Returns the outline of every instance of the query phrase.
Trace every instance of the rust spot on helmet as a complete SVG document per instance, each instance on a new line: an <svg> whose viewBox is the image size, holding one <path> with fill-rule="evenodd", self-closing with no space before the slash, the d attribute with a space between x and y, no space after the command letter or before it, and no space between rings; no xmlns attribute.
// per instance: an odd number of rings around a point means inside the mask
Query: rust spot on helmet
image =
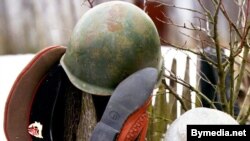
<svg viewBox="0 0 250 141"><path fill-rule="evenodd" d="M122 30L123 27L121 23L116 21L108 21L107 23L107 27L109 31L114 32Z"/></svg>
<svg viewBox="0 0 250 141"><path fill-rule="evenodd" d="M114 32L119 31L123 29L123 25L122 24L125 14L124 14L125 12L122 7L121 9L119 4L117 4L115 5L109 10L109 14L107 20L107 27L109 31Z"/></svg>

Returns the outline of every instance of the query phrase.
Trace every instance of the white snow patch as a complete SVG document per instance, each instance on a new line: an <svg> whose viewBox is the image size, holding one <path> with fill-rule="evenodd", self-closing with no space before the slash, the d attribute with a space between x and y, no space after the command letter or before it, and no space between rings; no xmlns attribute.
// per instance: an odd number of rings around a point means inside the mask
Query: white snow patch
<svg viewBox="0 0 250 141"><path fill-rule="evenodd" d="M187 111L174 121L170 126L167 131L164 141L187 141L187 125L230 125L228 124L234 125L238 125L238 123L233 117L226 113L215 109L205 108L206 107L201 107L199 108L195 108Z"/></svg>

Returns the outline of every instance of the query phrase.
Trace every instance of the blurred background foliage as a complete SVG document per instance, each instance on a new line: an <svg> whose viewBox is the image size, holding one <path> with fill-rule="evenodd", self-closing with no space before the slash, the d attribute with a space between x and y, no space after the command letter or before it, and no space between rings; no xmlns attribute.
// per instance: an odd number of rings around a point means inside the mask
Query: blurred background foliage
<svg viewBox="0 0 250 141"><path fill-rule="evenodd" d="M84 4L84 0L41 0L37 1L31 0L0 0L0 54L32 53L37 51L47 46L56 45L60 44L66 46L71 34L73 28L77 21L81 16L88 8L88 6Z"/></svg>
<svg viewBox="0 0 250 141"><path fill-rule="evenodd" d="M77 21L90 7L89 1L85 0L41 0L37 1L31 0L0 0L0 54L34 53L45 47L53 45L62 45L67 46L72 31ZM194 6L192 0L185 0L185 3L181 0L167 0L147 1L147 7L144 0L122 0L133 3L148 12L148 13L154 21L158 29L160 36L165 40L173 40L171 41L184 44L185 40L188 38L179 32L176 32L177 27L161 22L163 21L167 21L168 16L177 24L185 23L184 21L192 20L192 13L171 7L167 7L158 3L161 2L172 4L176 4L180 6L184 6L190 8ZM109 0L89 0L95 5ZM190 31L183 29L179 29L187 34L191 34ZM188 42L192 44L192 41Z"/></svg>
<svg viewBox="0 0 250 141"><path fill-rule="evenodd" d="M37 51L47 46L56 45L62 45L66 46L69 40L72 31L77 21L89 8L89 2L86 0L41 0L37 1L31 0L0 0L0 54L32 53ZM154 21L158 29L160 36L165 40L172 43L186 44L186 46L196 47L195 41L186 35L197 35L197 31L196 33L187 29L178 27L175 25L180 25L194 23L192 24L198 23L205 27L205 23L198 19L196 13L174 7L175 6L184 7L190 9L200 9L196 1L190 0L181 1L183 0L122 0L136 4L147 12ZM226 28L223 17L221 17L219 22L223 35L228 35L224 32ZM108 0L89 0L95 5ZM226 6L227 9L234 8L232 4L234 2L229 2ZM229 15L234 15L231 17L236 17L236 15L229 11ZM169 4L168 6L160 4L159 3ZM170 24L169 19L174 23ZM143 5L147 1L147 6ZM209 4L209 0L204 2Z"/></svg>

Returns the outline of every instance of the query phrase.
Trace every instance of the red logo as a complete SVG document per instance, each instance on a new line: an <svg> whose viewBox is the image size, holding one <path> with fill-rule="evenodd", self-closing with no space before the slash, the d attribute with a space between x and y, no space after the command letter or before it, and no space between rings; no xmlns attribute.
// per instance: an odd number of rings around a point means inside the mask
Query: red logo
<svg viewBox="0 0 250 141"><path fill-rule="evenodd" d="M43 138L42 133L42 129L43 127L41 123L40 122L36 122L35 120L35 122L29 125L28 128L28 133L33 136L39 138Z"/></svg>

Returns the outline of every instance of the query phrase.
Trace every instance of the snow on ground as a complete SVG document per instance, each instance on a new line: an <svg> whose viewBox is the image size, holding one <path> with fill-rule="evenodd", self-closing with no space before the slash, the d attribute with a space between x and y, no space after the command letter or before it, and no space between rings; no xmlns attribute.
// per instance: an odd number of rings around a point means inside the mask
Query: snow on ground
<svg viewBox="0 0 250 141"><path fill-rule="evenodd" d="M5 104L9 92L11 87L17 76L20 72L26 65L31 59L34 55L30 54L27 54L23 55L8 55L0 56L0 127L3 127L4 116L4 112ZM6 141L3 128L0 128L0 141Z"/></svg>
<svg viewBox="0 0 250 141"><path fill-rule="evenodd" d="M31 54L25 54L23 55L8 55L0 56L0 122L0 126L3 127L4 111L5 103L12 85L15 80L17 76L26 65L32 58L35 55ZM170 69L172 64L172 60L174 57L177 61L177 74L180 78L184 78L186 58L187 55L189 55L191 59L190 62L190 75L193 77L190 77L192 86L195 86L195 82L196 78L193 72L196 72L196 63L197 58L195 55L181 51L177 51L176 49L164 47L163 49L162 47L162 54L164 58L165 66L169 71ZM0 141L6 141L3 129L4 128L0 128ZM182 87L181 85L177 85L177 93L182 93ZM177 112L179 116L180 114L180 105L178 102L179 106L179 110ZM193 97L194 99L194 95L193 93Z"/></svg>

